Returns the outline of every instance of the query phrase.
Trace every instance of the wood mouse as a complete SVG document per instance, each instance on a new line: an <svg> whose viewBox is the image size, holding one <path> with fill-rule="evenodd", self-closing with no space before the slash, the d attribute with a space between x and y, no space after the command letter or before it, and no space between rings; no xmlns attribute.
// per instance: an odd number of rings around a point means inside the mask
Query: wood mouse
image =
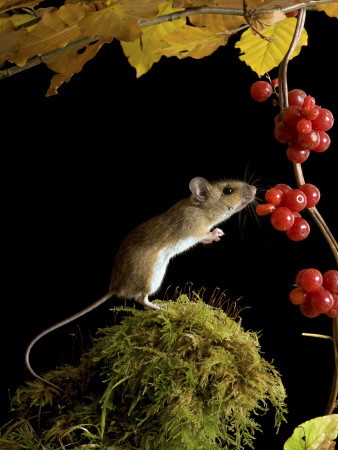
<svg viewBox="0 0 338 450"><path fill-rule="evenodd" d="M206 244L219 241L224 232L219 228L213 228L217 225L225 221L248 205L255 198L256 188L241 181L229 180L222 180L210 182L201 177L194 177L189 184L191 195L177 202L165 212L148 220L135 228L124 238L116 255L112 270L109 291L101 298L84 309L48 328L42 332L32 340L26 350L25 361L28 371L36 378L56 388L54 384L36 374L30 365L30 353L33 346L45 335L75 320L94 309L109 299L113 295L127 299L133 299L146 307L156 310L161 308L149 300L149 296L159 290L169 262L173 257L200 243Z"/></svg>

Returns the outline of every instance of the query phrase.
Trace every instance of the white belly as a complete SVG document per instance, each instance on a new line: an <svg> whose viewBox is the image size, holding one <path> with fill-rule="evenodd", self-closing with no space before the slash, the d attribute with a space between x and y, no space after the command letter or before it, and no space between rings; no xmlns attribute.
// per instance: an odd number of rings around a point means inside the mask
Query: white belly
<svg viewBox="0 0 338 450"><path fill-rule="evenodd" d="M169 262L172 257L185 251L201 241L201 238L190 238L179 241L175 246L167 247L160 251L157 259L154 266L152 279L151 282L151 293L156 292L159 288L162 282Z"/></svg>

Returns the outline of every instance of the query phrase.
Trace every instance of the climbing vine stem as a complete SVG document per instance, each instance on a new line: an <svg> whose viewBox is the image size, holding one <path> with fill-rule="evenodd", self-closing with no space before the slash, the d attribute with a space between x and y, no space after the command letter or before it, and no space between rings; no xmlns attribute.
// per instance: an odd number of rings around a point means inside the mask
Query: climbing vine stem
<svg viewBox="0 0 338 450"><path fill-rule="evenodd" d="M306 16L306 8L300 8L294 35L289 48L280 65L278 77L279 79L279 102L281 115L283 118L283 112L288 106L288 97L287 74L288 63L292 55L296 48L303 30ZM335 370L329 398L325 413L328 414L332 414L337 405L338 385L338 318L333 318L333 345L335 366ZM321 231L326 240L329 245L335 259L337 266L338 264L338 244L324 220L315 206L311 208L308 208L309 213ZM306 183L305 181L302 169L300 164L294 162L294 172L298 187Z"/></svg>

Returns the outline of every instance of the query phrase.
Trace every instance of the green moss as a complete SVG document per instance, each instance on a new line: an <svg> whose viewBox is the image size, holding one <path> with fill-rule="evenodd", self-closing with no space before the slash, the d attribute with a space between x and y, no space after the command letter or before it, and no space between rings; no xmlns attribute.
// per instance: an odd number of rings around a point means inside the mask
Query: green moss
<svg viewBox="0 0 338 450"><path fill-rule="evenodd" d="M32 449L39 441L49 449L60 448L60 443L74 449L84 445L113 449L141 449L186 450L253 447L254 433L261 428L256 421L257 415L266 412L270 406L275 407L275 424L278 430L285 413L285 392L279 375L273 366L261 357L257 333L243 331L239 322L228 316L222 309L209 306L194 294L194 301L182 294L176 301L159 302L164 309L157 311L147 311L125 308L126 315L119 325L100 330L91 350L83 356L78 367L67 366L48 373L45 377L66 390L63 394L38 381L30 382L24 387L19 388L13 401L17 409L18 422L3 431L2 438ZM23 441L23 429L29 429L30 440Z"/></svg>

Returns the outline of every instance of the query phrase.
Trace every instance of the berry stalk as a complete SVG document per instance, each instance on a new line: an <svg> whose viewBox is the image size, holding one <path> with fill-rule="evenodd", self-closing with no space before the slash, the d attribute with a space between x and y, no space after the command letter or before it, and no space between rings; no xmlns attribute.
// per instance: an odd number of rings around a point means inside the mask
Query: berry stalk
<svg viewBox="0 0 338 450"><path fill-rule="evenodd" d="M279 84L279 101L281 118L283 118L283 111L289 106L288 101L287 71L288 63L298 43L304 26L306 14L306 8L300 8L298 16L295 31L291 44L279 67L279 74L278 78ZM338 244L324 220L315 206L307 209L315 222L320 229L331 249L337 265L338 267ZM305 181L302 169L300 163L293 163L294 171L298 187L305 184Z"/></svg>
<svg viewBox="0 0 338 450"><path fill-rule="evenodd" d="M302 33L304 26L306 14L306 8L300 8L297 18L297 22L294 34L290 46L281 63L280 64L278 77L279 83L279 101L281 117L283 118L283 112L288 106L288 96L287 75L287 71L288 63L292 55L296 48Z"/></svg>
<svg viewBox="0 0 338 450"><path fill-rule="evenodd" d="M338 385L338 348L337 344L338 338L338 319L336 318L331 320L333 320L333 343L335 366L335 370L333 379L331 389L330 395L325 414L332 414L337 405Z"/></svg>
<svg viewBox="0 0 338 450"><path fill-rule="evenodd" d="M263 102L275 93L279 99L280 112L274 117L274 135L277 141L289 145L286 151L286 156L293 164L295 177L298 185L298 189L293 189L289 186L284 184L277 184L265 193L265 199L267 203L256 206L256 212L258 216L270 215L270 223L276 230L284 231L288 238L294 241L304 240L310 234L310 226L306 220L302 218L300 211L306 208L328 243L338 266L338 245L333 235L316 207L320 197L320 190L315 186L305 182L301 164L309 157L310 151L321 153L327 150L330 145L330 137L326 132L333 126L334 120L333 114L328 110L317 105L314 98L308 95L302 89L294 89L288 92L287 81L287 69L288 63L299 41L305 21L305 8L298 16L295 32L290 46L279 68L279 78L268 82L264 81L257 81L251 87L251 97L258 102ZM299 305L299 309L304 316L311 318L317 317L324 313L333 320L333 336L335 367L335 374L327 407L326 414L331 414L337 405L336 401L338 393L338 271L330 270L334 275L336 285L335 288L323 286L318 287L315 283L323 281L313 279L313 273L317 273L317 269L309 269L310 279L314 291L296 281L296 286L290 293L289 297L292 304ZM279 86L279 93L275 92L276 86Z"/></svg>
<svg viewBox="0 0 338 450"><path fill-rule="evenodd" d="M304 26L306 14L306 8L301 8L297 17L297 23L292 41L289 48L280 65L278 77L279 91L279 101L281 118L283 121L283 112L288 106L287 66L289 61L298 43ZM331 390L325 414L332 414L337 405L338 387L338 318L333 318L333 345L335 365L335 371L331 387ZM315 206L307 209L314 221L320 229L325 238L328 243L333 254L337 265L338 265L338 245L324 220ZM302 169L300 163L293 162L295 176L298 186L304 185L305 181Z"/></svg>

